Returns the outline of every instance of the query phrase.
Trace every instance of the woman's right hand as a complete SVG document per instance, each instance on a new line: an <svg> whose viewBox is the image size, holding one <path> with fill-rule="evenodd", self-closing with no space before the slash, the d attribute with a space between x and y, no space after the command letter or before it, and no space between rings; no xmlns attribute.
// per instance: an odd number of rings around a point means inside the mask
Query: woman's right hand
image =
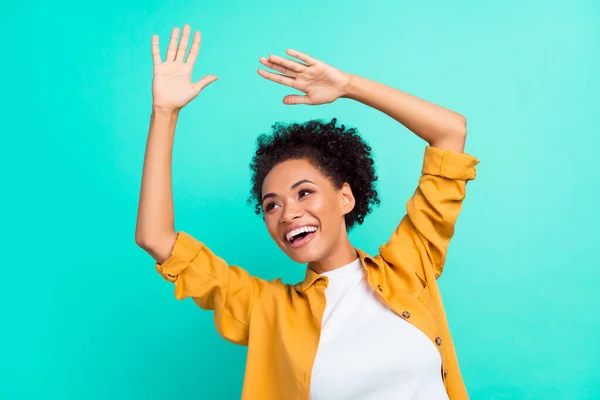
<svg viewBox="0 0 600 400"><path fill-rule="evenodd" d="M175 27L172 31L165 61L161 60L158 35L154 34L152 38L152 54L154 66L154 73L152 86L153 108L162 110L177 111L181 109L198 95L202 89L218 79L215 75L207 75L195 83L191 82L192 71L199 51L201 39L201 34L198 30L194 33L192 46L186 60L184 61L185 54L187 50L191 29L189 25L185 23L181 40L178 47L179 28Z"/></svg>

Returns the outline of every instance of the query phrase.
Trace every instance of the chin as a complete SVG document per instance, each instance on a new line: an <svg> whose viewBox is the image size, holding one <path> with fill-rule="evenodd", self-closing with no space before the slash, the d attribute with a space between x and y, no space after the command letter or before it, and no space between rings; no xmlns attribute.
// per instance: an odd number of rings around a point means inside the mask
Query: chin
<svg viewBox="0 0 600 400"><path fill-rule="evenodd" d="M280 245L280 247L287 256L292 260L297 263L302 264L307 264L321 259L322 249L317 249L308 247L303 247L295 249L290 247L285 243Z"/></svg>
<svg viewBox="0 0 600 400"><path fill-rule="evenodd" d="M302 255L286 253L290 258L291 259L297 263L302 264L307 264L317 260L319 258L308 255L300 254Z"/></svg>

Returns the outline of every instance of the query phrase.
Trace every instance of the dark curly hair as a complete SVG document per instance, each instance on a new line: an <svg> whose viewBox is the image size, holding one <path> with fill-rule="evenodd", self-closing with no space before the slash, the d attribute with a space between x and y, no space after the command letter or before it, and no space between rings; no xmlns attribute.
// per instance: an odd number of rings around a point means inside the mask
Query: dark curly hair
<svg viewBox="0 0 600 400"><path fill-rule="evenodd" d="M255 203L255 211L258 216L262 213L261 195L263 181L271 169L280 162L292 159L306 159L330 179L336 189L340 189L346 181L349 184L355 198L355 208L345 216L346 229L350 230L356 223L362 224L366 215L372 211L372 205L379 205L380 201L375 185L377 179L370 147L360 136L356 129L336 126L337 119L333 118L328 124L314 119L303 123L294 123L290 124L276 123L272 126L273 132L269 134L262 134L257 139L257 149L250 164L252 185L250 197L246 200L248 204Z"/></svg>

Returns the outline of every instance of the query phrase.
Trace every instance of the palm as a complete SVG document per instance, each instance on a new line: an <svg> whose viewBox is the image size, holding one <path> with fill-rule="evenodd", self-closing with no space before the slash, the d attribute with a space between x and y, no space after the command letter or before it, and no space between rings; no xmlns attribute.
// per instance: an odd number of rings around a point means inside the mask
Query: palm
<svg viewBox="0 0 600 400"><path fill-rule="evenodd" d="M184 64L183 69L179 62L168 62L157 66L155 70L152 89L153 98L164 107L181 108L191 101L196 95L195 90L191 81L191 71L187 71Z"/></svg>
<svg viewBox="0 0 600 400"><path fill-rule="evenodd" d="M192 72L199 50L201 35L197 30L194 35L192 46L186 61L183 60L188 46L190 27L186 23L184 27L181 42L177 47L178 28L174 28L171 36L165 62L161 61L158 40L158 36L154 35L152 41L152 50L154 62L154 74L152 86L153 103L154 107L169 109L179 109L183 107L198 95L202 89L218 78L210 74L194 84L191 80Z"/></svg>
<svg viewBox="0 0 600 400"><path fill-rule="evenodd" d="M333 102L339 97L341 93L338 83L345 81L345 76L341 71L322 62L320 62L315 65L311 66L301 73L296 76L294 88L304 92L312 104L321 104Z"/></svg>
<svg viewBox="0 0 600 400"><path fill-rule="evenodd" d="M316 105L330 103L346 94L350 80L349 74L343 72L321 61L315 59L309 56L294 50L288 50L288 54L298 58L305 63L302 63L277 56L270 56L269 59L261 58L261 63L270 68L283 73L283 75L277 74L259 69L259 74L265 78L281 84L304 92L306 96L289 95L284 98L284 103L289 104L305 104Z"/></svg>

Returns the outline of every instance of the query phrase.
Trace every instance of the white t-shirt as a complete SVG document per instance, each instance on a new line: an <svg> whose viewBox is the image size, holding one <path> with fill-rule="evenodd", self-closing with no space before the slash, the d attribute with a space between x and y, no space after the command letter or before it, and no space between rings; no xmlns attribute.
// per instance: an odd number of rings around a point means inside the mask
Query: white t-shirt
<svg viewBox="0 0 600 400"><path fill-rule="evenodd" d="M322 324L322 331L312 374L310 391L312 400L364 400L373 399L449 400L441 377L441 358L437 349L426 335L387 307L369 285L361 262L358 258L354 262L332 271L320 274L328 277L329 283L325 290L326 304Z"/></svg>

